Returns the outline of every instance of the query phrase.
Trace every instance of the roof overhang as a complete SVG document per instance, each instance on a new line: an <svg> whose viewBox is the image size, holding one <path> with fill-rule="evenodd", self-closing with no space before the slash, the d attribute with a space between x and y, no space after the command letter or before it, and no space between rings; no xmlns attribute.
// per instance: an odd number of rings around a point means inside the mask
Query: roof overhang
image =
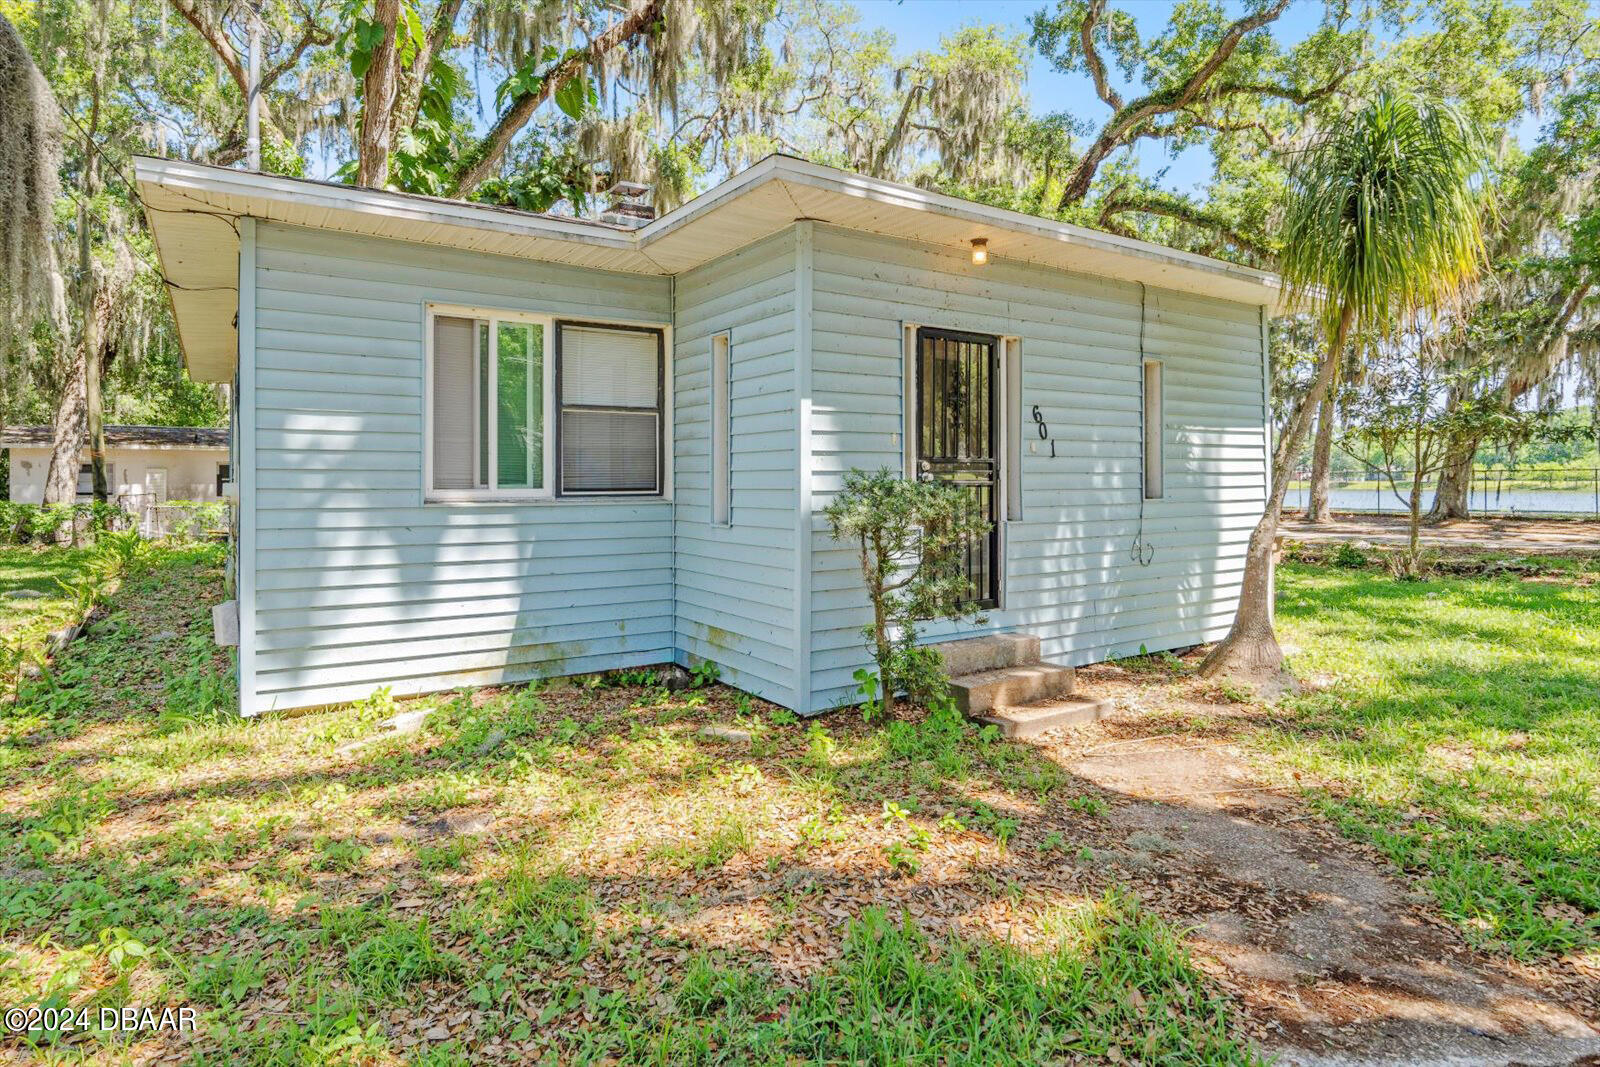
<svg viewBox="0 0 1600 1067"><path fill-rule="evenodd" d="M1269 273L1153 244L981 204L897 183L872 179L787 156L773 156L642 228L634 229L468 203L145 157L136 159L137 180L166 278L190 375L201 381L227 381L232 375L237 349L238 219L247 217L294 225L614 271L665 276L691 269L805 219L966 251L974 238L986 238L990 255L1278 310L1283 294L1278 278Z"/></svg>

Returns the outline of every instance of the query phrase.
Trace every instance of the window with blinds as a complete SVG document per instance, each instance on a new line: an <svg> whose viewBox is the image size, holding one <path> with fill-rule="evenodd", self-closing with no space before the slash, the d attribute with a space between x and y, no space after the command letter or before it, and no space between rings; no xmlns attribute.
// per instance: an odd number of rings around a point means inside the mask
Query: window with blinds
<svg viewBox="0 0 1600 1067"><path fill-rule="evenodd" d="M428 496L438 500L615 493L658 494L663 492L664 336L661 330L567 323L512 313L472 313L431 309L428 374Z"/></svg>
<svg viewBox="0 0 1600 1067"><path fill-rule="evenodd" d="M564 494L594 494L617 493L654 494L662 492L662 435L664 354L663 333L655 329L559 324L560 491Z"/></svg>

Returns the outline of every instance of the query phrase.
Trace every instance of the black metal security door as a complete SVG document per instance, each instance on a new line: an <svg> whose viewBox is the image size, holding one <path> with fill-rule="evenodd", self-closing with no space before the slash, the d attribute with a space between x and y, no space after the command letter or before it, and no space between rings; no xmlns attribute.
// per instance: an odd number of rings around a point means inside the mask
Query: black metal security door
<svg viewBox="0 0 1600 1067"><path fill-rule="evenodd" d="M998 445L996 427L997 342L994 337L931 329L917 330L916 390L918 419L917 444L917 477L933 478L963 486L991 525L988 535L975 539L964 552L965 568L971 584L970 600L975 607L990 608L998 606L998 539L997 506L999 483Z"/></svg>

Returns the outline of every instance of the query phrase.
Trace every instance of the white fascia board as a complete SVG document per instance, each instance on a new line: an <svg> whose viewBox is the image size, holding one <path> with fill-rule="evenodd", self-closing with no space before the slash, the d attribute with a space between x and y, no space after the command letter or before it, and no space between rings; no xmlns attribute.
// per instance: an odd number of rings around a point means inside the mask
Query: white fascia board
<svg viewBox="0 0 1600 1067"><path fill-rule="evenodd" d="M770 157L765 162L775 162L776 176L784 180L900 207L929 212L1116 255L1135 257L1174 268L1193 270L1260 287L1275 295L1283 288L1277 275L1184 251L962 199L946 194L845 172L792 157Z"/></svg>
<svg viewBox="0 0 1600 1067"><path fill-rule="evenodd" d="M769 180L782 180L911 211L928 212L1098 252L1191 272L1262 290L1260 302L1275 307L1282 299L1280 279L1270 273L1179 250L978 203L898 183L856 175L789 156L773 155L638 230L627 231L508 209L268 175L173 160L137 157L134 164L139 181L178 196L186 192L226 213L274 217L269 205L275 202L354 215L382 225L379 220L397 220L588 244L645 255L654 242L687 226ZM243 210L230 211L214 203L216 197L240 198Z"/></svg>
<svg viewBox="0 0 1600 1067"><path fill-rule="evenodd" d="M267 205L277 202L362 216L469 228L532 237L553 238L625 250L636 250L638 245L635 233L503 208L271 175L151 157L135 157L137 181L180 194L188 190L204 201L221 195L245 200L244 211L227 212L271 218Z"/></svg>
<svg viewBox="0 0 1600 1067"><path fill-rule="evenodd" d="M779 171L782 165L794 161L791 157L771 155L764 158L753 166L642 227L634 235L642 248L696 220L713 210L735 199L747 190L775 177L780 177Z"/></svg>

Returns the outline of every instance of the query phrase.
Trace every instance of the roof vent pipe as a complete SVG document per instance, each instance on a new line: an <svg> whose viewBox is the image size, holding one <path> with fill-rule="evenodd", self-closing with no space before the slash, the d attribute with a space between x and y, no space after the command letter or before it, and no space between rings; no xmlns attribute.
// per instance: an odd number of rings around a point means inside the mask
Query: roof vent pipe
<svg viewBox="0 0 1600 1067"><path fill-rule="evenodd" d="M654 220L656 212L650 201L651 187L640 183L625 181L618 181L601 194L606 204L600 215L600 220L615 225L633 228L641 227Z"/></svg>

